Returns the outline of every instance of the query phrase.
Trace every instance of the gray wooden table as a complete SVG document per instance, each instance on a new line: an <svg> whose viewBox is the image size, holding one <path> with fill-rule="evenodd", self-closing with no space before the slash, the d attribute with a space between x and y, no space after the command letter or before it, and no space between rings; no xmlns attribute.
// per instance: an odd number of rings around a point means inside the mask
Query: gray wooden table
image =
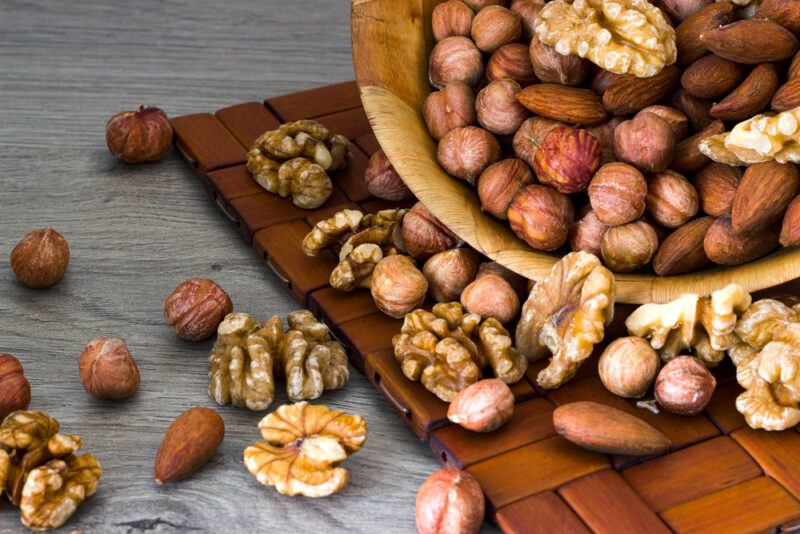
<svg viewBox="0 0 800 534"><path fill-rule="evenodd" d="M364 450L346 462L351 479L344 492L323 500L284 497L258 484L241 463L243 448L259 438L256 425L263 414L228 407L219 409L226 423L226 440L210 464L184 483L158 488L152 480L153 459L168 422L189 406L214 406L207 394L207 356L212 342L192 344L179 340L163 322L162 300L186 277L215 278L231 295L237 309L259 315L285 314L296 305L208 199L184 163L174 153L158 164L130 167L116 164L105 149L104 126L110 114L144 104L158 105L173 116L204 111L353 78L349 34L349 2L345 0L193 0L103 0L3 0L0 4L0 329L0 351L12 353L22 361L33 389L32 409L44 410L59 419L65 432L84 435L85 450L96 454L105 470L97 494L86 502L62 531L92 533L193 532L413 532L416 488L437 466L427 446L418 440L357 371L345 389L322 397L325 404L365 415L370 436ZM116 404L94 401L85 394L78 380L77 359L85 343L97 336L115 336L126 340L142 371L142 388L134 400ZM14 244L29 230L48 225L56 228L70 241L71 261L67 275L54 289L35 291L20 287L6 261ZM16 509L0 502L0 532L23 532ZM275 406L285 402L285 394L279 393Z"/></svg>

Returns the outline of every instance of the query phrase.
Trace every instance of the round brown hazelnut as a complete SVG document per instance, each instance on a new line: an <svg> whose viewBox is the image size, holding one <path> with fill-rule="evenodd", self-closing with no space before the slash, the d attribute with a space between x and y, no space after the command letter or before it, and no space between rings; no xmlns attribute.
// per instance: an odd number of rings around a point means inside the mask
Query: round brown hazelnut
<svg viewBox="0 0 800 534"><path fill-rule="evenodd" d="M522 19L518 14L503 6L495 5L486 7L477 12L472 24L471 35L477 47L483 52L492 53L502 46L519 40L522 35Z"/></svg>
<svg viewBox="0 0 800 534"><path fill-rule="evenodd" d="M141 106L138 111L128 111L115 114L107 123L106 134L107 145L112 155L119 157L120 161L127 163L136 163L157 161L163 158L172 146L173 131L165 112L159 108Z"/></svg>
<svg viewBox="0 0 800 534"><path fill-rule="evenodd" d="M641 110L640 113L652 113L664 119L670 126L673 132L675 141L677 143L684 139L688 135L689 129L689 122L687 116L682 112L672 107L661 105L652 105Z"/></svg>
<svg viewBox="0 0 800 534"><path fill-rule="evenodd" d="M419 534L440 534L444 533L461 534L477 534L483 522L485 502L484 495L479 482L469 472L450 467L444 467L435 472L420 486L416 498L416 527Z"/></svg>
<svg viewBox="0 0 800 534"><path fill-rule="evenodd" d="M586 59L576 56L559 54L554 48L542 43L538 38L534 37L530 46L530 60L536 77L543 83L553 83L572 86L580 85L587 77L592 69L592 64Z"/></svg>
<svg viewBox="0 0 800 534"><path fill-rule="evenodd" d="M413 195L389 161L383 150L378 150L371 157L364 177L368 191L372 195L378 198L393 201L401 201L412 197Z"/></svg>
<svg viewBox="0 0 800 534"><path fill-rule="evenodd" d="M456 36L445 38L437 43L431 53L429 67L429 76L431 84L435 87L440 89L451 82L460 81L472 86L478 83L484 73L483 58L481 52L470 38Z"/></svg>
<svg viewBox="0 0 800 534"><path fill-rule="evenodd" d="M447 250L431 256L425 263L423 267L423 274L428 281L430 294L437 302L444 303L458 301L465 287L474 280L478 269L479 261L478 255L474 250L465 247L456 249Z"/></svg>
<svg viewBox="0 0 800 534"><path fill-rule="evenodd" d="M460 36L469 37L474 16L474 12L465 4L459 0L448 0L434 7L431 17L431 22L434 39L438 42L448 37L455 36Z"/></svg>
<svg viewBox="0 0 800 534"><path fill-rule="evenodd" d="M598 219L595 213L591 208L587 206L582 211L571 227L568 236L568 240L572 251L583 251L598 256L601 254L601 241L604 234L608 230L609 226Z"/></svg>
<svg viewBox="0 0 800 534"><path fill-rule="evenodd" d="M701 209L707 214L718 217L730 212L737 187L742 177L742 172L737 167L715 162L710 162L694 175L694 184L697 191Z"/></svg>
<svg viewBox="0 0 800 534"><path fill-rule="evenodd" d="M528 286L529 280L495 261L485 262L480 264L476 277L477 278L487 274L494 274L502 277L508 282L521 299L527 298L530 291Z"/></svg>
<svg viewBox="0 0 800 534"><path fill-rule="evenodd" d="M678 228L696 215L699 209L699 200L697 192L693 185L683 176L671 170L667 170L652 176L649 181L646 202L647 211L654 221L667 228Z"/></svg>
<svg viewBox="0 0 800 534"><path fill-rule="evenodd" d="M437 140L453 129L471 125L476 122L475 101L476 97L471 87L464 82L456 81L445 85L441 91L434 91L426 98L423 108L423 114L429 133Z"/></svg>
<svg viewBox="0 0 800 534"><path fill-rule="evenodd" d="M533 181L533 176L528 165L520 159L514 158L509 158L490 165L481 175L478 181L477 190L481 203L481 209L502 220L507 220L507 210L519 188Z"/></svg>
<svg viewBox="0 0 800 534"><path fill-rule="evenodd" d="M622 273L634 271L648 264L657 251L659 242L657 235L652 226L640 220L622 225L609 228L604 235L601 241L601 251L604 262L611 270Z"/></svg>
<svg viewBox="0 0 800 534"><path fill-rule="evenodd" d="M39 289L52 286L62 278L68 266L69 260L69 247L63 236L53 229L48 227L30 232L15 246L11 253L10 262L11 267L20 282L27 287Z"/></svg>
<svg viewBox="0 0 800 534"><path fill-rule="evenodd" d="M540 182L552 186L562 193L574 193L581 192L586 190L592 177L600 166L602 157L602 150L597 140L585 130L573 127L559 126L551 130L545 138L535 156L533 168Z"/></svg>
<svg viewBox="0 0 800 534"><path fill-rule="evenodd" d="M524 87L532 84L537 81L530 58L529 47L521 43L511 43L501 47L492 55L487 64L486 73L488 80L492 81L505 78L512 79Z"/></svg>
<svg viewBox="0 0 800 534"><path fill-rule="evenodd" d="M210 279L195 278L187 280L178 285L171 295L166 300L164 306L164 313L166 321L182 339L189 341L201 341L207 339L213 335L224 318L234 310L230 297L220 286Z"/></svg>
<svg viewBox="0 0 800 534"><path fill-rule="evenodd" d="M526 42L530 42L535 34L535 26L538 15L541 10L545 5L545 0L511 0L510 9L521 16L523 28L523 37Z"/></svg>
<svg viewBox="0 0 800 534"><path fill-rule="evenodd" d="M632 165L644 173L654 173L663 171L668 167L673 157L675 148L675 138L670 124L659 116L652 113L640 113L630 120L622 122L615 130L615 153L619 159Z"/></svg>
<svg viewBox="0 0 800 534"><path fill-rule="evenodd" d="M607 121L596 125L588 126L585 129L599 142L602 152L602 163L604 164L616 161L616 156L614 152L614 138L615 130L622 120L616 117L613 117Z"/></svg>
<svg viewBox="0 0 800 534"><path fill-rule="evenodd" d="M704 7L713 2L713 0L662 0L661 4L666 11L668 15L679 22L684 20Z"/></svg>
<svg viewBox="0 0 800 534"><path fill-rule="evenodd" d="M630 398L641 398L653 383L659 368L660 361L657 353L645 339L637 337L623 337L615 340L607 346L601 355L598 364L598 373L602 382L610 392L621 397Z"/></svg>
<svg viewBox="0 0 800 534"><path fill-rule="evenodd" d="M696 415L703 411L710 401L716 386L716 379L699 359L691 356L679 356L666 364L658 374L655 385L655 400L666 410L680 415L691 416Z"/></svg>
<svg viewBox="0 0 800 534"><path fill-rule="evenodd" d="M0 353L0 423L11 413L21 410L25 410L29 406L31 399L31 390L29 382L24 375L24 371L22 365L14 356L4 353Z"/></svg>
<svg viewBox="0 0 800 534"><path fill-rule="evenodd" d="M453 176L463 179L473 185L485 169L491 164L499 160L501 153L501 148L496 138L485 129L473 126L469 126L461 128L456 128L446 133L439 142L437 156L440 164L446 172Z"/></svg>
<svg viewBox="0 0 800 534"><path fill-rule="evenodd" d="M407 256L399 255L392 255L382 259L375 267L372 275L371 292L374 301L378 309L390 317L401 318L422 304L428 291L428 283L425 277L415 265L413 260Z"/></svg>
<svg viewBox="0 0 800 534"><path fill-rule="evenodd" d="M588 193L592 209L600 221L608 225L619 225L631 222L641 217L645 209L645 201L648 190L647 182L642 174L634 167L625 163L615 162L604 165L599 169L592 179L588 188Z"/></svg>
<svg viewBox="0 0 800 534"><path fill-rule="evenodd" d="M538 184L530 184L520 189L509 208L507 215L511 227L518 237L524 240L534 249L546 251L555 250L564 244L571 224L574 218L574 209L569 197L551 187Z"/></svg>
<svg viewBox="0 0 800 534"><path fill-rule="evenodd" d="M417 202L403 218L402 231L402 236L407 253L416 259L423 260L433 255L455 247L458 241L457 237L420 202Z"/></svg>
<svg viewBox="0 0 800 534"><path fill-rule="evenodd" d="M448 409L447 418L452 422L468 430L475 432L492 432L507 422L513 414L514 404L514 396L508 385L501 380L494 378L480 380L460 391L453 399Z"/></svg>
<svg viewBox="0 0 800 534"><path fill-rule="evenodd" d="M500 135L510 135L515 133L530 114L528 110L517 101L516 94L520 91L521 87L516 81L505 78L491 82L478 93L475 106L478 122L486 129L493 133Z"/></svg>
<svg viewBox="0 0 800 534"><path fill-rule="evenodd" d="M506 6L509 0L462 0L465 4L469 6L474 12L478 12L482 9L489 6L493 5L497 5Z"/></svg>
<svg viewBox="0 0 800 534"><path fill-rule="evenodd" d="M536 153L549 132L556 127L561 126L566 126L566 124L540 116L535 116L524 121L514 136L513 141L513 148L516 155L530 166L533 167Z"/></svg>
<svg viewBox="0 0 800 534"><path fill-rule="evenodd" d="M501 276L494 274L483 274L463 289L460 300L462 305L471 313L475 313L484 318L493 317L503 324L508 323L516 317L520 308L520 303L517 294L508 282Z"/></svg>
<svg viewBox="0 0 800 534"><path fill-rule="evenodd" d="M79 361L79 374L82 385L88 394L98 399L105 400L121 400L132 396L138 391L140 383L140 373L135 361L123 341L115 338L98 338L89 342L81 353Z"/></svg>

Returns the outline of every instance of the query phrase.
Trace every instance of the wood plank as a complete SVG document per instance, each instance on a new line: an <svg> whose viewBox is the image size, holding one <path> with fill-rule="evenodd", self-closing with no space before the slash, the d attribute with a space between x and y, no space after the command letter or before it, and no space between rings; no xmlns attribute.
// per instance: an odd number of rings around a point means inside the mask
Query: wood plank
<svg viewBox="0 0 800 534"><path fill-rule="evenodd" d="M358 137L354 140L357 145L368 155L366 156L371 156L380 149L380 145L374 133L370 132L370 133L365 134Z"/></svg>
<svg viewBox="0 0 800 534"><path fill-rule="evenodd" d="M475 463L514 449L555 435L552 419L553 405L545 399L538 398L516 404L512 418L497 430L487 433L478 433L467 430L457 425L450 425L431 434L430 444L434 454L442 462L462 469Z"/></svg>
<svg viewBox="0 0 800 534"><path fill-rule="evenodd" d="M326 287L313 292L309 297L309 309L318 316L322 316L330 326L338 328L340 324L379 312L368 289L363 289L347 292L340 291L331 287Z"/></svg>
<svg viewBox="0 0 800 534"><path fill-rule="evenodd" d="M266 192L252 177L245 165L237 165L235 166L226 168L215 171L209 172L207 176L209 181L219 195L228 202L243 197Z"/></svg>
<svg viewBox="0 0 800 534"><path fill-rule="evenodd" d="M400 332L402 320L389 317L381 312L378 312L341 323L339 327L343 341L353 348L363 362L367 354L392 348L392 337Z"/></svg>
<svg viewBox="0 0 800 534"><path fill-rule="evenodd" d="M747 426L743 416L736 408L735 404L736 398L745 390L734 381L717 387L709 404L706 409L706 413L713 423L714 422L723 433L728 434L739 428Z"/></svg>
<svg viewBox="0 0 800 534"><path fill-rule="evenodd" d="M679 533L706 534L716 534L725 532L748 533L759 533L781 528L796 528L800 522L800 503L787 492L784 488L768 477L759 477L672 508L662 513L662 517L672 529Z"/></svg>
<svg viewBox="0 0 800 534"><path fill-rule="evenodd" d="M561 487L557 492L564 499L590 529L595 532L607 532L617 534L638 534L644 532L651 534L660 533L669 534L670 530L666 526L622 477L615 471L606 469L573 481Z"/></svg>
<svg viewBox="0 0 800 534"><path fill-rule="evenodd" d="M354 81L350 81L337 84L320 87L300 92L271 98L266 101L267 106L272 109L276 116L284 122L294 121L300 119L313 118L353 108L362 107L357 85Z"/></svg>
<svg viewBox="0 0 800 534"><path fill-rule="evenodd" d="M508 384L517 403L537 397L537 393L530 383L524 378L513 384Z"/></svg>
<svg viewBox="0 0 800 534"><path fill-rule="evenodd" d="M371 128L364 109L360 107L336 112L317 117L314 119L327 127L333 133L343 135L351 140L372 132Z"/></svg>
<svg viewBox="0 0 800 534"><path fill-rule="evenodd" d="M198 175L204 175L208 172L219 168L244 163L246 158L246 151L236 139L215 116L209 113L187 115L175 118L170 121L175 135L175 144L182 156Z"/></svg>
<svg viewBox="0 0 800 534"><path fill-rule="evenodd" d="M229 202L232 212L240 222L240 230L247 243L251 243L255 233L262 229L275 225L295 220L301 220L306 216L307 211L297 207L290 200L262 190L262 192L234 199Z"/></svg>
<svg viewBox="0 0 800 534"><path fill-rule="evenodd" d="M773 432L757 431L749 428L738 429L730 435L746 450L761 467L765 474L773 478L797 498L800 499L800 434L793 431Z"/></svg>
<svg viewBox="0 0 800 534"><path fill-rule="evenodd" d="M250 102L227 107L219 110L214 114L233 135L246 150L250 149L257 138L266 131L277 129L281 125L281 121L277 118L260 102Z"/></svg>
<svg viewBox="0 0 800 534"><path fill-rule="evenodd" d="M662 511L667 509L761 475L761 469L745 451L728 436L721 436L622 471L622 475L648 505L656 511Z"/></svg>
<svg viewBox="0 0 800 534"><path fill-rule="evenodd" d="M370 194L363 179L368 166L369 158L355 143L351 148L351 159L350 164L347 169L336 171L330 175L334 184L343 191L348 199L352 202L362 202L373 198Z"/></svg>
<svg viewBox="0 0 800 534"><path fill-rule="evenodd" d="M567 534L589 534L590 532L585 525L554 491L548 491L530 496L503 507L496 511L495 520L505 534L551 534L555 532Z"/></svg>

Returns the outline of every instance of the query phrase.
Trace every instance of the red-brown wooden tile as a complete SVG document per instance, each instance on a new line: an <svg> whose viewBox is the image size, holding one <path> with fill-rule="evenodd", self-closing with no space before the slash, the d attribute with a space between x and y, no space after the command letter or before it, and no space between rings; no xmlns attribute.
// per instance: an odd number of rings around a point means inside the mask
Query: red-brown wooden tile
<svg viewBox="0 0 800 534"><path fill-rule="evenodd" d="M313 227L318 222L329 218L341 210L348 209L358 210L362 209L356 204L352 203L347 203L330 206L331 207L321 207L315 210L309 212L305 219L308 224Z"/></svg>
<svg viewBox="0 0 800 534"><path fill-rule="evenodd" d="M243 197L266 192L252 177L245 165L238 165L207 173L208 179L219 194L228 202Z"/></svg>
<svg viewBox="0 0 800 534"><path fill-rule="evenodd" d="M342 340L351 348L354 353L353 357L359 357L363 361L369 353L392 348L391 338L400 332L403 320L392 318L379 312L341 323L339 327Z"/></svg>
<svg viewBox="0 0 800 534"><path fill-rule="evenodd" d="M246 151L236 139L215 116L209 113L188 115L175 118L170 121L174 131L176 146L185 159L198 175L204 175L209 171L228 166L244 163L246 158Z"/></svg>
<svg viewBox="0 0 800 534"><path fill-rule="evenodd" d="M232 211L240 222L240 230L248 244L252 241L254 234L260 230L274 225L296 220L301 220L306 216L307 211L295 206L290 199L285 199L271 193L262 190L262 192L237 198L229 202Z"/></svg>
<svg viewBox="0 0 800 534"><path fill-rule="evenodd" d="M371 132L360 136L354 140L357 145L364 151L367 156L372 156L373 154L381 149L380 145L374 133Z"/></svg>
<svg viewBox="0 0 800 534"><path fill-rule="evenodd" d="M617 472L607 469L573 481L561 487L558 492L589 528L596 532L612 532L616 534L662 533L669 534L668 528Z"/></svg>
<svg viewBox="0 0 800 534"><path fill-rule="evenodd" d="M662 517L672 529L679 533L706 534L715 534L732 532L741 533L776 532L779 527L796 527L800 518L800 503L776 482L767 477L759 477L675 507L661 513ZM715 465L709 465L708 469L714 469Z"/></svg>
<svg viewBox="0 0 800 534"><path fill-rule="evenodd" d="M589 534L589 531L584 524L556 493L547 491L520 500L499 509L495 514L495 520L505 534L551 534L556 532L566 534Z"/></svg>
<svg viewBox="0 0 800 534"><path fill-rule="evenodd" d="M364 177L368 164L369 160L365 153L357 146L353 145L351 148L351 153L352 157L348 168L331 173L331 179L345 194L350 201L355 202L362 202L372 198L365 184Z"/></svg>
<svg viewBox="0 0 800 534"><path fill-rule="evenodd" d="M316 117L314 119L326 127L333 133L343 135L349 139L355 139L372 131L364 109L359 107Z"/></svg>
<svg viewBox="0 0 800 534"><path fill-rule="evenodd" d="M364 371L366 376L375 387L408 423L416 435L422 439L427 440L431 432L437 429L449 424L446 417L448 404L440 400L424 388L421 383L409 380L403 374L399 364L395 358L391 349L367 353L365 358Z"/></svg>
<svg viewBox="0 0 800 534"><path fill-rule="evenodd" d="M522 402L533 398L537 396L537 393L529 382L523 378L516 383L509 385L516 402Z"/></svg>
<svg viewBox="0 0 800 534"><path fill-rule="evenodd" d="M513 502L543 491L557 488L570 481L608 467L609 463L605 456L576 446L559 436L553 436L476 463L466 469L478 478L487 498L495 510Z"/></svg>
<svg viewBox="0 0 800 534"><path fill-rule="evenodd" d="M353 108L361 107L361 102L357 86L353 81L311 89L301 92L276 97L268 99L266 103L276 114L278 118L285 122L308 118L313 118Z"/></svg>
<svg viewBox="0 0 800 534"><path fill-rule="evenodd" d="M380 199L375 199L360 203L361 209L366 213L375 213L382 210L398 208L410 209L417 201L413 198L397 202Z"/></svg>
<svg viewBox="0 0 800 534"><path fill-rule="evenodd" d="M479 433L468 431L457 425L451 425L431 433L430 444L435 456L444 463L462 468L511 450L555 435L552 419L553 405L545 399L537 398L516 404L512 418L497 430L487 433Z"/></svg>
<svg viewBox="0 0 800 534"><path fill-rule="evenodd" d="M334 327L346 322L379 312L368 289L363 289L347 292L340 291L331 287L327 287L313 292L309 297L309 309L318 316L322 316L328 324Z"/></svg>
<svg viewBox="0 0 800 534"><path fill-rule="evenodd" d="M215 115L235 137L245 149L249 150L255 140L264 132L276 129L281 126L281 121L277 118L260 102L249 102L220 109Z"/></svg>
<svg viewBox="0 0 800 534"><path fill-rule="evenodd" d="M734 381L717 387L706 410L708 417L720 428L723 433L727 434L746 425L744 418L737 410L735 404L736 398L745 390Z"/></svg>
<svg viewBox="0 0 800 534"><path fill-rule="evenodd" d="M761 475L761 469L744 450L728 436L720 436L623 471L622 475L651 508L658 512Z"/></svg>
<svg viewBox="0 0 800 534"><path fill-rule="evenodd" d="M734 432L732 436L755 460L759 464L766 474L776 480L797 498L800 499L800 434L792 431L774 432L759 431L748 428L743 428Z"/></svg>

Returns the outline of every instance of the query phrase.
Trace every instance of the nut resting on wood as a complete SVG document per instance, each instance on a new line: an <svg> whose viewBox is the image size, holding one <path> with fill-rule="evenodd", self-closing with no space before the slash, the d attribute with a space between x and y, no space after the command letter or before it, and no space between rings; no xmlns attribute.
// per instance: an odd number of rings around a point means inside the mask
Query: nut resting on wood
<svg viewBox="0 0 800 534"><path fill-rule="evenodd" d="M224 317L233 311L233 305L229 295L211 279L194 278L180 283L164 303L164 314L167 322L181 338L190 341L202 341L211 337Z"/></svg>
<svg viewBox="0 0 800 534"><path fill-rule="evenodd" d="M508 421L513 414L514 402L514 396L508 385L499 379L483 379L469 386L458 393L449 406L447 416L450 421L457 424L466 429L476 432L490 432L497 429Z"/></svg>
<svg viewBox="0 0 800 534"><path fill-rule="evenodd" d="M23 368L20 362L13 356L9 354L0 353L0 422L11 413L16 411L28 409L31 399L31 390L30 385L24 374ZM0 491L3 486L0 482Z"/></svg>
<svg viewBox="0 0 800 534"><path fill-rule="evenodd" d="M154 475L156 483L160 485L178 481L185 478L203 466L213 455L223 440L224 436L224 422L220 415L213 409L201 407L194 407L185 411L173 421L167 430L162 441L155 460Z"/></svg>
<svg viewBox="0 0 800 534"><path fill-rule="evenodd" d="M639 398L643 397L655 379L659 368L660 361L657 353L645 339L636 337L623 337L615 340L607 346L601 355L598 364L598 373L601 380L607 389L616 395L627 398Z"/></svg>
<svg viewBox="0 0 800 534"><path fill-rule="evenodd" d="M400 201L412 197L412 194L393 167L386 156L383 150L378 150L370 159L364 178L368 190L374 197L392 201Z"/></svg>
<svg viewBox="0 0 800 534"><path fill-rule="evenodd" d="M136 163L157 161L163 158L172 146L173 130L165 112L159 108L141 106L138 111L128 111L115 114L108 122L106 128L106 140L110 153L126 163Z"/></svg>
<svg viewBox="0 0 800 534"><path fill-rule="evenodd" d="M62 235L50 227L36 230L26 235L12 250L10 261L11 268L21 283L28 287L37 289L50 287L59 281L66 271L70 257L68 244Z"/></svg>
<svg viewBox="0 0 800 534"><path fill-rule="evenodd" d="M451 302L460 300L462 292L476 277L479 265L479 255L473 250L466 247L441 252L431 257L425 262L422 272L428 282L431 296L438 302Z"/></svg>
<svg viewBox="0 0 800 534"><path fill-rule="evenodd" d="M699 414L706 407L710 401L716 386L716 380L700 360L691 356L681 356L668 362L661 370L656 380L654 392L657 403L669 411L680 415L691 416Z"/></svg>
<svg viewBox="0 0 800 534"><path fill-rule="evenodd" d="M428 281L409 256L393 255L380 260L374 268L371 286L371 294L378 309L391 317L400 318L422 304L425 299L428 289Z"/></svg>
<svg viewBox="0 0 800 534"><path fill-rule="evenodd" d="M114 338L98 338L89 342L83 350L79 359L79 372L81 383L88 394L98 399L107 400L119 400L131 397L138 391L140 383L140 373L135 361L127 347L122 340Z"/></svg>
<svg viewBox="0 0 800 534"><path fill-rule="evenodd" d="M468 472L451 467L444 467L433 473L419 488L416 498L416 526L419 534L441 534L445 533L462 534L477 534L483 522L485 502L484 495L480 485L476 478Z"/></svg>

